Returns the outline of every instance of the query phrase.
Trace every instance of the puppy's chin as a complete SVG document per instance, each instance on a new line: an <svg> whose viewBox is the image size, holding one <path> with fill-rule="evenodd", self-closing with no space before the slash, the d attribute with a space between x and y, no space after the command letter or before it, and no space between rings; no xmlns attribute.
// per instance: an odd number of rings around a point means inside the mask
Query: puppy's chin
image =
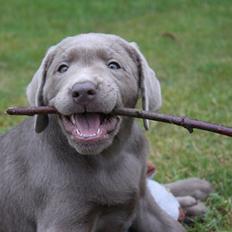
<svg viewBox="0 0 232 232"><path fill-rule="evenodd" d="M74 114L67 116L60 116L59 123L61 127L63 132L67 138L69 143L79 154L86 155L95 155L99 154L109 147L113 142L115 136L119 131L120 126L121 122L121 118L117 116L113 116L107 115L100 113L86 113L82 114Z"/></svg>
<svg viewBox="0 0 232 232"><path fill-rule="evenodd" d="M110 146L113 142L113 137L101 143L95 143L91 144L87 143L86 144L78 143L71 139L69 135L68 137L68 141L69 143L79 154L84 155L97 155L101 153Z"/></svg>

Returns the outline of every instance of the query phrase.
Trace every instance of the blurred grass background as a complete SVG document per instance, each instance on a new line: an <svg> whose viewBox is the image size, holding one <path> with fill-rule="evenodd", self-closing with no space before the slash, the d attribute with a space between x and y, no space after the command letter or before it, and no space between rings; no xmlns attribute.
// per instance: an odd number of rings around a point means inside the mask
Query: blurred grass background
<svg viewBox="0 0 232 232"><path fill-rule="evenodd" d="M150 64L155 70L161 82L163 94L163 105L162 112L179 115L183 115L217 123L232 125L232 17L232 2L228 0L143 0L139 1L129 0L110 1L106 0L95 1L77 0L64 1L59 0L47 1L10 0L6 1L0 0L0 111L2 112L10 105L26 105L25 88L39 64L47 48L67 36L87 32L101 32L117 34L131 41L136 41L147 58ZM174 126L153 123L151 130L147 134L150 140L151 148L151 158L156 164L158 171L156 179L162 182L166 182L192 176L196 176L210 180L215 188L215 192L209 199L207 203L210 209L203 223L197 222L188 230L194 232L232 231L232 139L206 132L196 131L191 135L185 130ZM9 117L0 115L0 131L4 132L23 119L18 117Z"/></svg>

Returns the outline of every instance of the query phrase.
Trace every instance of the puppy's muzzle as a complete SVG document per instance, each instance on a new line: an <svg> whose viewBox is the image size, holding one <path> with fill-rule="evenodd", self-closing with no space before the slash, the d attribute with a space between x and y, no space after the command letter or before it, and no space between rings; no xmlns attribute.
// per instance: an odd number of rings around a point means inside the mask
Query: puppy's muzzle
<svg viewBox="0 0 232 232"><path fill-rule="evenodd" d="M74 112L69 115L64 115L61 117L65 131L70 134L72 139L77 143L95 143L101 141L107 140L118 128L120 120L118 116L114 116L103 112L100 108L96 111L98 103L97 98L99 97L97 85L93 82L89 81L85 81L83 82L78 82L73 85L71 89L71 96L73 100L74 104ZM82 111L77 110L82 108ZM92 109L94 104L94 110ZM75 111L75 107L77 108Z"/></svg>

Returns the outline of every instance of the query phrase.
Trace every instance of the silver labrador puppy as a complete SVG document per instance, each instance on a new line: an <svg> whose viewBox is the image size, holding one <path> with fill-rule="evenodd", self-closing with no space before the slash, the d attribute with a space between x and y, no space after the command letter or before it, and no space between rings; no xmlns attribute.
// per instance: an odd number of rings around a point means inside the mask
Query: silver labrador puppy
<svg viewBox="0 0 232 232"><path fill-rule="evenodd" d="M131 118L114 116L107 114L117 107L135 107L137 100L141 95L143 108L147 110L157 110L161 105L161 98L160 85L153 72L149 67L144 57L134 43L130 43L117 36L91 33L67 38L49 49L27 89L27 96L30 104L34 106L50 105L55 107L61 115L38 116L26 120L15 128L0 137L0 232L7 232L102 232L125 232L129 230L141 232L181 232L185 229L160 209L149 193L145 182L147 145L143 132ZM210 187L208 183L197 179L167 185L170 189L174 188L175 195L185 196L190 195L197 191L199 199L208 194Z"/></svg>

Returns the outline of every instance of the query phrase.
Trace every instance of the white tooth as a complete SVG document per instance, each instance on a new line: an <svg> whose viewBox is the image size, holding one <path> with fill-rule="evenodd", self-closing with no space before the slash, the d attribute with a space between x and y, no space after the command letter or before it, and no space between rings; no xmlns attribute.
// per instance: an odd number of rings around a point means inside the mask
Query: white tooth
<svg viewBox="0 0 232 232"><path fill-rule="evenodd" d="M75 123L75 118L73 113L71 116L71 121L74 125Z"/></svg>
<svg viewBox="0 0 232 232"><path fill-rule="evenodd" d="M101 134L100 133L100 128L98 128L96 136L97 135Z"/></svg>
<svg viewBox="0 0 232 232"><path fill-rule="evenodd" d="M83 137L95 137L97 135L95 134L79 134Z"/></svg>
<svg viewBox="0 0 232 232"><path fill-rule="evenodd" d="M82 136L82 133L77 129L76 128L76 133L81 136Z"/></svg>

